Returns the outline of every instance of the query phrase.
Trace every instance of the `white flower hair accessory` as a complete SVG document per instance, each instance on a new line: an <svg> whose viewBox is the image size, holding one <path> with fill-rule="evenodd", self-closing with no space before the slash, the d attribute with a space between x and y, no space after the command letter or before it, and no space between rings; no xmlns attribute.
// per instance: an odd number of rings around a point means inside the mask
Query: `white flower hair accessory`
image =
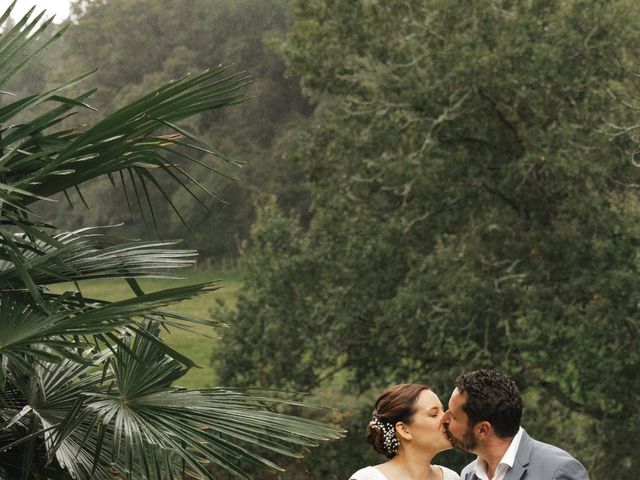
<svg viewBox="0 0 640 480"><path fill-rule="evenodd" d="M395 426L388 421L379 419L375 414L369 423L370 427L375 430L380 430L383 435L383 448L389 453L393 455L397 453L400 443L396 435Z"/></svg>

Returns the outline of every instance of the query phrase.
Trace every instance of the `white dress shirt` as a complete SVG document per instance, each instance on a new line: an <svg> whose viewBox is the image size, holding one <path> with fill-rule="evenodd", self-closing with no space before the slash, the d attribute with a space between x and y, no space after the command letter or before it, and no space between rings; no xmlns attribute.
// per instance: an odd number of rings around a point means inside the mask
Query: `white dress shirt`
<svg viewBox="0 0 640 480"><path fill-rule="evenodd" d="M486 471L486 462L478 457L475 467L475 475L481 480L503 480L509 469L512 468L515 461L516 454L519 446L523 431L524 430L520 427L517 433L513 438L507 450L503 456L497 467L493 477L489 478Z"/></svg>

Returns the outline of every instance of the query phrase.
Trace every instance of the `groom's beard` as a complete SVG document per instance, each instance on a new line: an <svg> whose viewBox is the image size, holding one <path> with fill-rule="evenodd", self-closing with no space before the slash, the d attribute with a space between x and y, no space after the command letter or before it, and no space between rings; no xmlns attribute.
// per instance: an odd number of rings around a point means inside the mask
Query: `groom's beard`
<svg viewBox="0 0 640 480"><path fill-rule="evenodd" d="M453 447L461 449L468 451L472 451L476 449L477 445L477 440L473 432L473 428L467 428L461 440L453 436L449 429L447 425L445 425L445 430L446 434L450 441Z"/></svg>

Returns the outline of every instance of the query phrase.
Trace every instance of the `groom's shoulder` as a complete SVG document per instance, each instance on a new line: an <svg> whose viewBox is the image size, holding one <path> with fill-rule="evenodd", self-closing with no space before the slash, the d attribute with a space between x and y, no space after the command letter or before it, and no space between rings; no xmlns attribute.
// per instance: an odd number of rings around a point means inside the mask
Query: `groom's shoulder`
<svg viewBox="0 0 640 480"><path fill-rule="evenodd" d="M531 438L533 445L531 457L532 455L532 461L536 458L555 459L560 462L571 460L575 460L573 456L566 451L554 445L550 444Z"/></svg>
<svg viewBox="0 0 640 480"><path fill-rule="evenodd" d="M567 475L567 478L584 479L588 480L588 475L583 465L568 452L556 446L536 440L531 438L532 446L530 461L532 467L555 472L554 474L561 471Z"/></svg>

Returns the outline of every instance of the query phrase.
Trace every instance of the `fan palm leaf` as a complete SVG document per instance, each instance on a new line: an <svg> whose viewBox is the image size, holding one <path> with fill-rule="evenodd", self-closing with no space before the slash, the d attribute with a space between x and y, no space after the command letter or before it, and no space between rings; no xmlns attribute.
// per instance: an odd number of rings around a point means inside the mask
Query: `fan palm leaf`
<svg viewBox="0 0 640 480"><path fill-rule="evenodd" d="M92 75L91 71L48 91L2 102L0 117L0 477L28 479L147 479L212 478L206 465L214 465L239 478L248 478L242 464L277 470L278 466L266 457L267 451L295 457L320 442L341 436L337 428L279 412L281 400L261 398L222 388L189 392L173 386L194 365L191 360L166 345L158 334L162 325L186 329L195 324L215 325L210 321L167 310L173 304L218 287L211 282L145 293L135 279L152 276L175 277L178 270L193 265L195 251L175 249L176 242L123 240L91 228L61 233L31 213L33 203L45 201L57 207L57 194L80 189L85 182L104 176L130 184L139 205L149 205L153 188L175 209L157 176L162 174L194 197L213 194L177 162L193 162L219 173L216 161L236 163L209 144L177 125L180 121L205 111L235 104L244 100L243 88L250 78L219 67L172 81L88 127L67 126L76 109L87 109L94 89L73 96L66 93ZM0 36L0 87L61 35L65 28L43 40L43 35L53 20L32 9ZM84 279L122 278L132 289L132 297L114 302L84 296L81 285ZM75 285L69 292L54 293L52 284ZM8 19L15 1L0 16L0 26Z"/></svg>
<svg viewBox="0 0 640 480"><path fill-rule="evenodd" d="M166 388L176 379L184 374L183 368L174 360L166 356L146 337L130 337L130 349L117 349L111 366L115 381L111 393L90 395L86 405L102 423L110 426L109 431L116 449L127 453L134 464L127 464L127 471L152 460L146 453L152 447L170 451L202 478L209 478L204 464L214 463L240 478L249 478L237 465L238 460L278 471L277 465L247 447L251 445L295 457L300 455L301 447L315 446L318 442L339 437L337 430L306 419L280 414L273 410L274 399L260 399L224 389L216 389L205 391L186 391ZM150 332L157 334L157 326L149 325ZM144 469L153 470L153 465L149 463Z"/></svg>

